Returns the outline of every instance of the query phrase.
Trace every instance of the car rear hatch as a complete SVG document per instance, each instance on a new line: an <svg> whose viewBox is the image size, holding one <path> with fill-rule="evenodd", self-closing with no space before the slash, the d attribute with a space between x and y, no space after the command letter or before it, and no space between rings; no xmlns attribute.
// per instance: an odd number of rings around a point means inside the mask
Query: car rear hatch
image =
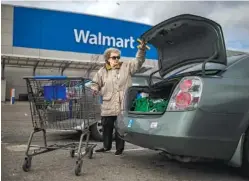
<svg viewBox="0 0 249 181"><path fill-rule="evenodd" d="M205 69L205 63L210 62L226 66L227 64L226 49L221 26L214 21L194 15L184 14L171 18L156 25L142 35L141 38L156 48L158 53L158 59L159 73L162 78L169 73L184 66L192 64L195 65L199 63L203 64L203 69ZM167 77L165 80L150 87L138 87L140 86L132 87L127 91L126 98L126 110L130 113L143 114L147 113L156 114L161 114L165 112L167 108L167 104L171 96L171 95L181 79L181 77L169 79ZM160 99L160 105L154 105L161 107L160 111L144 109L141 105L145 103L152 96L153 102L159 102L154 99ZM142 96L145 100L143 102L135 101ZM140 104L140 108L136 109L136 104ZM143 110L143 109L148 111L138 111L135 110ZM155 103L150 103L151 105Z"/></svg>
<svg viewBox="0 0 249 181"><path fill-rule="evenodd" d="M173 70L182 66L189 64L197 63L201 63L211 57L213 58L209 62L217 63L225 65L227 64L226 51L224 39L222 29L220 25L212 20L197 16L193 15L185 14L171 18L156 25L142 35L141 38L156 48L158 52L158 65L160 70L159 72L162 77Z"/></svg>

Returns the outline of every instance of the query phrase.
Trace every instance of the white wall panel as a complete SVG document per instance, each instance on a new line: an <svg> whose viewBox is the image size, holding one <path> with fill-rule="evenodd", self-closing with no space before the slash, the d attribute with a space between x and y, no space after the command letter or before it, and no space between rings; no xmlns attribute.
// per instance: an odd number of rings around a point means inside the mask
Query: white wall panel
<svg viewBox="0 0 249 181"><path fill-rule="evenodd" d="M7 46L1 45L1 49L2 55L3 53L6 54L13 54L13 47L11 46Z"/></svg>
<svg viewBox="0 0 249 181"><path fill-rule="evenodd" d="M1 33L2 37L1 38L1 45L6 46L7 45L8 46L12 46L12 39L13 41L12 37L14 37L9 33Z"/></svg>
<svg viewBox="0 0 249 181"><path fill-rule="evenodd" d="M66 70L64 71L64 75L69 76L77 76L82 77L86 74L86 70L82 69L83 70Z"/></svg>
<svg viewBox="0 0 249 181"><path fill-rule="evenodd" d="M30 56L32 57L33 56L39 57L40 51L39 49L24 48L22 47L13 47L13 54L19 55Z"/></svg>
<svg viewBox="0 0 249 181"><path fill-rule="evenodd" d="M9 5L1 5L1 19L13 20L13 6Z"/></svg>
<svg viewBox="0 0 249 181"><path fill-rule="evenodd" d="M4 79L5 80L1 80L1 102L5 102L6 100L6 80Z"/></svg>
<svg viewBox="0 0 249 181"><path fill-rule="evenodd" d="M16 90L16 95L15 93L17 100L19 95L19 94L26 93L27 93L27 89L25 80L23 78L24 76L28 76L32 75L32 68L23 68L9 67L5 67L5 77L7 82L6 87L6 98L9 99L10 95L10 90L11 88L15 88Z"/></svg>
<svg viewBox="0 0 249 181"><path fill-rule="evenodd" d="M12 36L13 29L13 25L12 20L1 19L1 32L4 33L10 33Z"/></svg>
<svg viewBox="0 0 249 181"><path fill-rule="evenodd" d="M8 5L1 5L1 53L8 54L12 53L13 37L13 7Z"/></svg>
<svg viewBox="0 0 249 181"><path fill-rule="evenodd" d="M60 70L58 69L44 68L39 68L37 69L36 70L36 75L60 75Z"/></svg>
<svg viewBox="0 0 249 181"><path fill-rule="evenodd" d="M40 57L51 57L61 59L71 60L80 61L89 62L91 59L92 54L87 54L71 52L63 51L44 50L41 49L40 52Z"/></svg>

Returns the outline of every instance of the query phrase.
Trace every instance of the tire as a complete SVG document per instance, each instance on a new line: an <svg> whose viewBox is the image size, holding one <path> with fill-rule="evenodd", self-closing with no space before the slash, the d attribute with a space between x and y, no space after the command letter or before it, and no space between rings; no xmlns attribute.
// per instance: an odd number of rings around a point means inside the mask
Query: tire
<svg viewBox="0 0 249 181"><path fill-rule="evenodd" d="M241 171L242 169L242 173L244 176L249 178L249 127L247 131L246 130L245 138L243 146L243 155L242 166Z"/></svg>
<svg viewBox="0 0 249 181"><path fill-rule="evenodd" d="M101 123L101 121L99 121L90 127L91 133L92 138L96 141L103 141L103 129ZM115 138L115 129L113 132L113 141Z"/></svg>

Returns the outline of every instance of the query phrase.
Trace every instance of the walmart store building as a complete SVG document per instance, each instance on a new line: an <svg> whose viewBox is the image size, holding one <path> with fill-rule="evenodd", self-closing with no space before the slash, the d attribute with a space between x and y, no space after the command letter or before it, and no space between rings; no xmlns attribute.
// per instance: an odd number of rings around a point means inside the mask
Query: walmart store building
<svg viewBox="0 0 249 181"><path fill-rule="evenodd" d="M16 99L27 92L25 82L22 78L23 76L42 75L57 75L80 76L87 76L91 77L104 63L102 56L105 49L109 47L114 47L119 48L122 52L122 60L127 61L134 58L137 50L137 44L136 39L144 32L151 27L148 25L120 20L90 15L42 9L21 7L6 5L2 5L2 33L1 52L2 78L1 82L2 88L2 101L10 98L10 89L14 87L15 91ZM145 66L157 67L157 57L156 50L153 48L147 52Z"/></svg>

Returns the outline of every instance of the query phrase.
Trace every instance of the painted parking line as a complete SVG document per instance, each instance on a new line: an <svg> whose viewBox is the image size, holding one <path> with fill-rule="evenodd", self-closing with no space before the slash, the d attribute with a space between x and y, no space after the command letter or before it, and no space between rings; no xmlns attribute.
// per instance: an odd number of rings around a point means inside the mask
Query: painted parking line
<svg viewBox="0 0 249 181"><path fill-rule="evenodd" d="M124 152L128 152L139 151L148 150L144 148L133 148L131 149L124 149ZM112 151L109 151L113 153L117 151L115 150L111 150Z"/></svg>
<svg viewBox="0 0 249 181"><path fill-rule="evenodd" d="M11 151L19 152L26 151L27 147L26 143L25 145L10 145L7 143L3 143L1 144L6 145L6 148ZM139 148L135 148L125 149L124 152L128 152L139 151L147 150L146 148L138 147ZM30 150L33 150L40 147L39 145L31 145ZM117 151L114 149L109 151L110 152L112 152L113 153Z"/></svg>
<svg viewBox="0 0 249 181"><path fill-rule="evenodd" d="M133 148L131 149L124 149L124 152L132 152L139 151L148 150L144 148ZM107 151L113 153L117 152L116 151L115 149L113 150ZM95 153L96 153L96 152L95 151Z"/></svg>
<svg viewBox="0 0 249 181"><path fill-rule="evenodd" d="M6 149L10 150L8 151L21 152L26 151L27 147L27 145L8 145L10 146L6 146ZM36 150L34 149L40 146L38 145L31 145L30 150Z"/></svg>

